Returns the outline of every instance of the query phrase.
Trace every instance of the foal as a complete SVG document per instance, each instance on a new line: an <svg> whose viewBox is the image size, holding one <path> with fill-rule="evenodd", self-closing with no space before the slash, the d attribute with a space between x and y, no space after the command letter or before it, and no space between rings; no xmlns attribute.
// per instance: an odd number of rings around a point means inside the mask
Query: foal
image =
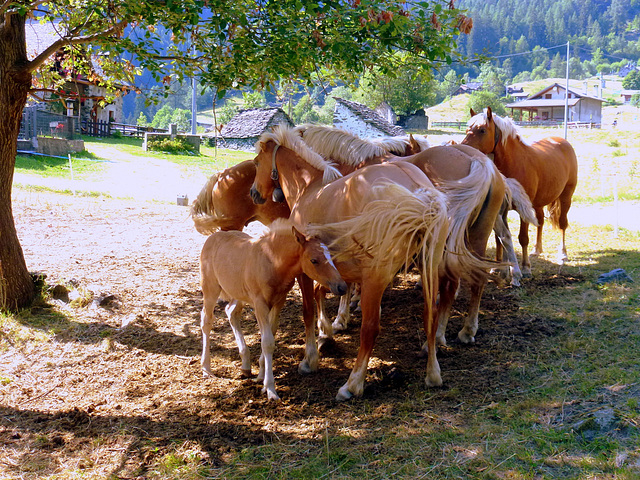
<svg viewBox="0 0 640 480"><path fill-rule="evenodd" d="M296 277L303 273L330 289L336 296L346 293L347 286L336 269L326 246L316 237L304 236L287 220L276 220L265 235L257 239L239 231L221 231L213 233L206 241L202 250L200 262L203 308L201 314L201 325L203 346L201 362L204 376L213 376L210 367L210 336L214 315L214 308L219 297L229 301L225 309L234 334L242 362L242 373L251 376L251 358L240 327L242 310L245 304L253 306L261 334L261 347L260 368L257 381L262 381L269 400L278 400L273 373L272 358L275 346L275 336L279 321L279 314ZM308 363L318 363L317 350Z"/></svg>

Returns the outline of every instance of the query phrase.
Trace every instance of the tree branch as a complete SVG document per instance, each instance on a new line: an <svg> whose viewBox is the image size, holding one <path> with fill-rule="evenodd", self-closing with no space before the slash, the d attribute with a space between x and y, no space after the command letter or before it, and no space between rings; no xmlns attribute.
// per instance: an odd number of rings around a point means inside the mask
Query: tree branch
<svg viewBox="0 0 640 480"><path fill-rule="evenodd" d="M41 66L51 56L57 51L63 47L69 45L78 45L91 43L95 40L102 39L118 33L123 29L126 23L125 21L121 21L105 31L89 35L74 37L66 36L61 38L53 43L35 58L27 64L26 70L31 73Z"/></svg>

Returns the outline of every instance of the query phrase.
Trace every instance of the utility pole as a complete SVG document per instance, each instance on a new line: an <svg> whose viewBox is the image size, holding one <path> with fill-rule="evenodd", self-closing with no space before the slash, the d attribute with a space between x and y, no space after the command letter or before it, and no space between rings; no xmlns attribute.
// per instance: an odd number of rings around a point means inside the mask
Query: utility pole
<svg viewBox="0 0 640 480"><path fill-rule="evenodd" d="M570 44L568 40L567 45L567 49L566 60L567 64L566 69L566 79L565 98L564 121L564 139L567 140L568 116L568 106L569 84L569 66Z"/></svg>
<svg viewBox="0 0 640 480"><path fill-rule="evenodd" d="M195 71L192 78L192 107L191 134L196 136L197 132L197 110L196 103L197 85ZM195 45L192 46L193 53L194 59L196 54Z"/></svg>

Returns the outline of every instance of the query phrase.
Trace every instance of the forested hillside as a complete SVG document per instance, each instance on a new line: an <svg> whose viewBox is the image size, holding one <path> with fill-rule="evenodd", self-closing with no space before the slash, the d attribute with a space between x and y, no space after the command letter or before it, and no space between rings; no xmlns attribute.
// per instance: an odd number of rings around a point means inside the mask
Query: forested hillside
<svg viewBox="0 0 640 480"><path fill-rule="evenodd" d="M564 59L566 51L565 46L567 41L571 42L571 57L579 59L580 63L591 62L588 66L583 65L574 73L579 74L581 70L593 70L607 72L622 62L635 61L640 57L640 0L458 0L456 7L467 9L475 24L469 35L461 36L459 40L459 51L470 58L480 55L494 56L496 65L505 69L508 76L516 76L525 72L534 72L542 66L553 68L552 61L557 54Z"/></svg>

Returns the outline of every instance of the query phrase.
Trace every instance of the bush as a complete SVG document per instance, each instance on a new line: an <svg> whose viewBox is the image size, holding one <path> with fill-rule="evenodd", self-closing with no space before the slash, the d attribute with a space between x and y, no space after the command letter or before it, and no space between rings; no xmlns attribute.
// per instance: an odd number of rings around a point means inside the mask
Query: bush
<svg viewBox="0 0 640 480"><path fill-rule="evenodd" d="M168 138L149 138L147 141L147 149L151 151L160 151L173 154L196 154L197 152L195 147L184 138L180 137L176 137L172 139Z"/></svg>

